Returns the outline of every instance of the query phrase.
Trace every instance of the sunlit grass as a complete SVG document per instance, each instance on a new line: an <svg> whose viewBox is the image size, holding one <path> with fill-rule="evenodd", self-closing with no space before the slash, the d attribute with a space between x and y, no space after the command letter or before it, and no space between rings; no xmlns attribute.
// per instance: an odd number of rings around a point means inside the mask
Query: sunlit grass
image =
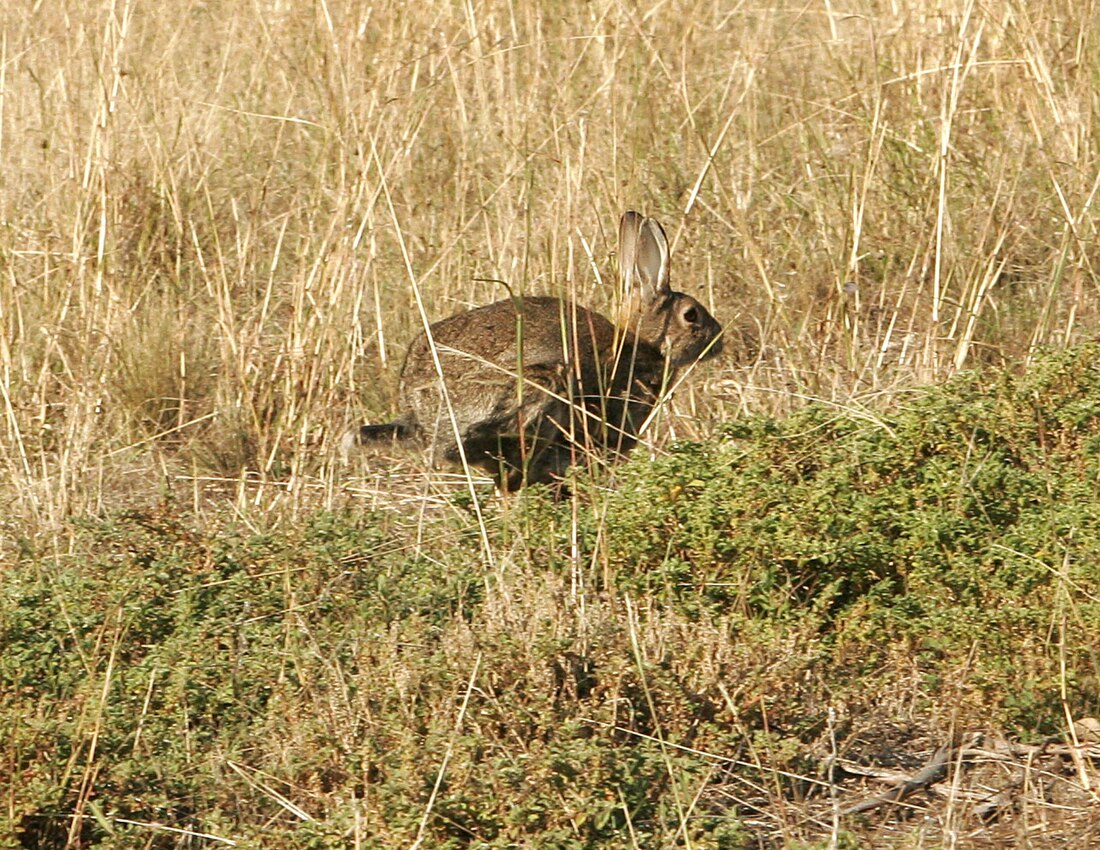
<svg viewBox="0 0 1100 850"><path fill-rule="evenodd" d="M627 620L625 596L587 596L588 582L612 576L607 477L581 483L564 515L538 503L497 501L483 482L476 513L464 479L427 469L420 455L378 453L344 467L335 448L348 424L391 418L404 347L424 322L516 292L562 294L609 313L615 309L614 239L620 212L629 207L659 218L670 235L674 286L699 298L727 329L726 354L682 386L637 454L665 455L676 438L718 443L737 419L754 414L787 415L821 399L841 414L876 421L923 388L977 365L1019 372L1039 350L1093 338L1099 308L1095 202L1100 183L1100 39L1095 8L1079 2L760 3L482 0L404 3L193 0L11 0L0 7L0 519L0 558L93 559L95 546L70 521L163 504L217 530L233 526L292 538L318 509L368 511L426 565L459 560L485 588L490 634L589 641L588 627L691 652L691 623L662 615L653 595ZM127 629L121 612L81 652L92 685L73 733L81 742L95 739ZM738 669L762 670L759 693L786 686L765 655L813 648L765 622ZM97 762L79 747L67 772L85 818ZM460 647L449 670L461 695L475 660ZM703 641L716 654L739 652L717 626ZM911 711L928 709L921 671L913 668ZM768 720L765 709L733 724L749 738ZM411 627L388 638L394 659L415 639ZM293 630L294 585L286 582L280 609ZM334 694L348 685L336 667L327 671ZM507 523L529 524L528 532L498 536ZM448 633L470 636L460 616ZM549 579L531 565L562 570Z"/></svg>
<svg viewBox="0 0 1100 850"><path fill-rule="evenodd" d="M691 2L627 5L422 4L388 8L372 4L74 3L9 4L4 19L2 246L4 463L18 490L33 481L62 514L90 500L87 460L170 429L170 439L143 444L148 458L166 446L174 459L202 457L224 472L318 471L317 458L347 422L388 414L402 349L421 322L412 293L419 289L430 319L503 296L502 281L516 291L566 293L602 309L615 300L610 258L617 215L629 205L659 216L673 236L675 284L703 298L729 329L731 355L678 394L675 433L695 435L744 411L796 409L810 396L845 401L933 381L977 361L1018 365L1036 347L1086 336L1097 305L1094 251L1096 33L1079 4L758 7Z"/></svg>

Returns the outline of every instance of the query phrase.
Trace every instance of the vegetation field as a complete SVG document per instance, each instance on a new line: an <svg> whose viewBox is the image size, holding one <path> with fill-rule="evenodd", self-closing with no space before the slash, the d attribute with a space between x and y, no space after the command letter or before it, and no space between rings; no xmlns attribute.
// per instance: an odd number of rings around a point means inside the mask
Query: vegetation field
<svg viewBox="0 0 1100 850"><path fill-rule="evenodd" d="M744 3L739 0L427 0L413 4L359 0L8 0L0 19L0 848L856 848L1100 847L1100 281L1095 205L1100 183L1100 12L1093 0ZM726 328L725 351L678 387L626 465L575 470L564 501L537 487L511 496L390 446L346 461L337 448L347 426L391 417L403 348L425 322L514 293L561 294L610 313L618 301L614 233L627 207L659 218L672 240L672 284L699 298Z"/></svg>

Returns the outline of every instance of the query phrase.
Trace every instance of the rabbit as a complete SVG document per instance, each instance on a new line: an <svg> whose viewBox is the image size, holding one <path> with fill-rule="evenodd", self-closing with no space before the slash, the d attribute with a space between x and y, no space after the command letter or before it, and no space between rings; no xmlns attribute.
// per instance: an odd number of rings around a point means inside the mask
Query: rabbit
<svg viewBox="0 0 1100 850"><path fill-rule="evenodd" d="M602 315L570 301L548 296L514 297L453 315L434 324L411 343L401 371L399 394L404 413L394 422L356 427L344 436L342 449L379 440L428 440L434 461L462 462L488 472L503 492L534 483L557 485L568 467L592 453L611 461L622 457L637 443L639 430L681 367L717 356L722 350L722 327L695 298L669 288L669 246L664 230L656 220L628 210L621 218L619 233L619 269L628 298L619 327Z"/></svg>

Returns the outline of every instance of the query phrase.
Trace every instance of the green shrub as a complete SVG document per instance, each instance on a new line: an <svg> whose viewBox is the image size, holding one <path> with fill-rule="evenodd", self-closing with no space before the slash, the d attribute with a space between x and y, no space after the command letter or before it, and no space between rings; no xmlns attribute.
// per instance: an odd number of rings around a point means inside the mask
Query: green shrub
<svg viewBox="0 0 1100 850"><path fill-rule="evenodd" d="M578 479L581 503L555 503L540 490L483 507L495 563L488 565L471 514L459 508L415 528L383 516L323 513L262 532L221 517L199 522L171 505L74 522L68 545L37 552L28 542L5 573L0 602L0 719L4 764L17 788L2 825L25 848L64 845L72 813L82 813L80 840L87 847L183 847L191 837L129 821L230 837L242 847L343 847L352 834L365 846L510 847L674 846L677 842L724 850L754 844L723 782L795 797L818 770L829 711L843 708L842 724L912 721L1051 732L1063 724L1062 689L1075 716L1097 711L1100 560L1100 347L1090 346L1045 358L1024 376L968 374L883 413L812 406L786 419L755 418L734 423L719 442L681 445L653 463L639 457L615 471L617 487L605 491Z"/></svg>

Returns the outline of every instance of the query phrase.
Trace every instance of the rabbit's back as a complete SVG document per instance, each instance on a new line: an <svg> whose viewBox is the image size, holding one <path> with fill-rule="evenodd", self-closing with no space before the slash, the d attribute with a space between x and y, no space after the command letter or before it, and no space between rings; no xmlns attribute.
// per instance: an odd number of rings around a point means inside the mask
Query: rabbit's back
<svg viewBox="0 0 1100 850"><path fill-rule="evenodd" d="M538 296L504 300L456 314L431 325L431 335L441 358L454 362L460 374L464 364L492 364L514 375L517 365L591 361L614 346L618 332L613 324L600 314L556 297ZM427 379L434 380L437 375L427 336L421 332L410 346L402 372L402 382L417 382ZM522 357L517 343L522 339Z"/></svg>

